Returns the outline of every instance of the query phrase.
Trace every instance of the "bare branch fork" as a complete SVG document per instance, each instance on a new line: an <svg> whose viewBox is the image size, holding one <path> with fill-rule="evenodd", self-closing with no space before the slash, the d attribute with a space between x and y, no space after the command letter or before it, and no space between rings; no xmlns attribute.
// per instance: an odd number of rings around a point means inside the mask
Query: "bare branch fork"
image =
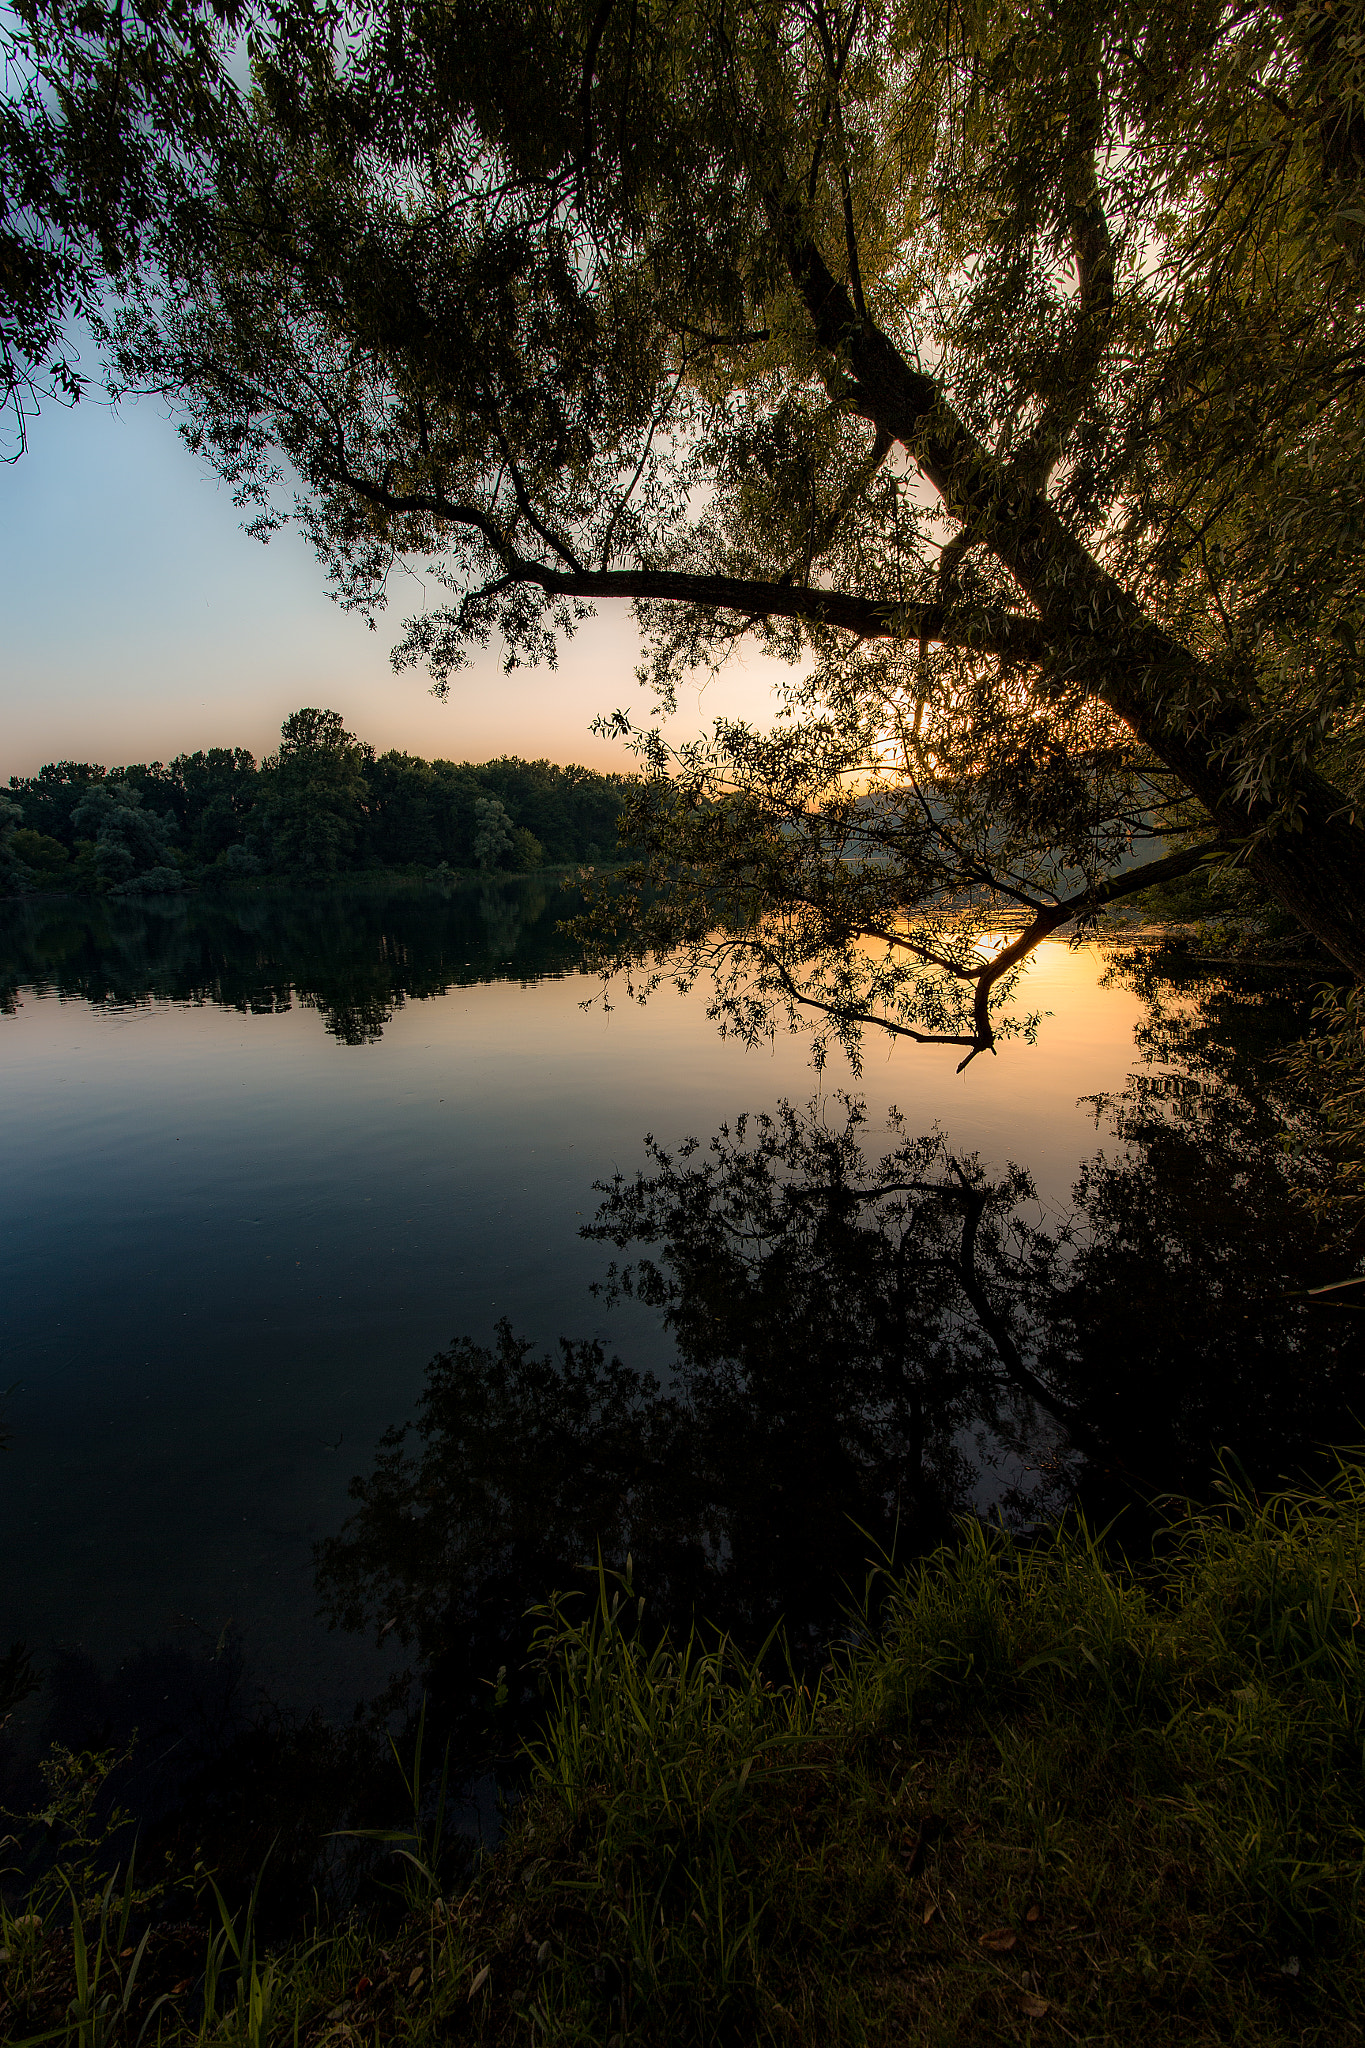
<svg viewBox="0 0 1365 2048"><path fill-rule="evenodd" d="M766 961L791 1003L820 1011L840 1023L875 1026L885 1032L921 1044L961 1047L968 1049L956 1071L961 1072L982 1052L996 1050L996 1034L990 1013L991 996L996 986L1046 939L1072 921L1154 885L1179 878L1210 862L1217 850L1212 842L1204 842L1111 878L1055 904L1040 907L1022 934L974 971L940 957L893 934L865 927L865 935L891 944L909 943L922 959L962 980L975 980L972 1033L953 1034L918 1029L876 1011L833 1002L803 992L784 962L765 954Z"/></svg>

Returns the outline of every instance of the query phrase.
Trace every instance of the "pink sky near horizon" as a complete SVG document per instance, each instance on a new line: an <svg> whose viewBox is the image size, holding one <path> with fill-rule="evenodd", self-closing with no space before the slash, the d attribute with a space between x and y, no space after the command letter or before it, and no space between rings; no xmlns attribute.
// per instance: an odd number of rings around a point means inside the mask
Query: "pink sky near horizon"
<svg viewBox="0 0 1365 2048"><path fill-rule="evenodd" d="M422 756L478 761L505 753L626 771L634 764L622 742L597 739L589 730L593 716L624 706L643 721L654 701L635 679L640 640L627 609L601 613L561 650L559 666L503 673L495 645L453 678L448 703L434 699L423 671L393 672L388 655L406 617L443 594L402 576L376 632L331 602L317 561L297 532L285 531L265 547L245 536L228 488L181 444L173 424L153 401L112 408L89 401L72 412L50 407L34 424L28 453L0 473L0 599L5 623L0 668L0 784L59 758L92 759L108 766L227 744L270 752L284 717L306 703L333 708L379 752L396 747ZM686 691L668 728L676 739L688 738L723 713L769 722L777 667L755 651L714 680Z"/></svg>

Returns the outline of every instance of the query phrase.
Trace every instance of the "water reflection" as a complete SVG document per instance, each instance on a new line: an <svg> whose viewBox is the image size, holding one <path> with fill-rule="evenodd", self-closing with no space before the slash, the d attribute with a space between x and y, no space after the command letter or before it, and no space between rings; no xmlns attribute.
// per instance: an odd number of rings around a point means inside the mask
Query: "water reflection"
<svg viewBox="0 0 1365 2048"><path fill-rule="evenodd" d="M84 999L102 1007L137 1006L154 999L208 1003L253 1014L287 1011L295 1001L320 1013L327 1031L347 1045L375 1042L403 1003L476 983L556 977L577 967L577 950L557 927L582 907L581 891L550 878L518 877L474 882L431 879L405 887L388 881L324 891L118 899L29 898L10 906L0 925L0 1011L12 1011L22 988Z"/></svg>
<svg viewBox="0 0 1365 2048"><path fill-rule="evenodd" d="M962 1511L985 1504L1021 1525L1076 1498L1099 1516L1125 1507L1138 1542L1144 1504L1166 1490L1201 1491L1227 1452L1260 1484L1354 1431L1361 1361L1360 1324L1307 1292L1349 1270L1357 1247L1316 1229L1301 1198L1316 1174L1310 1120L1288 1094L1279 1049L1302 1029L1305 995L1187 975L1139 958L1123 968L1147 999L1146 1065L1125 1091L1094 1102L1099 1144L1079 1173L1068 1213L1044 1211L1024 1167L992 1174L934 1134L880 1133L850 1097L743 1120L673 1151L651 1144L648 1167L600 1186L601 1207L583 1234L624 1254L599 1286L605 1300L642 1302L661 1317L677 1344L678 1370L670 1382L632 1369L598 1343L562 1342L557 1356L540 1354L504 1324L493 1347L462 1340L432 1361L414 1423L389 1431L342 1534L320 1547L318 1584L330 1620L409 1643L427 1684L469 1732L486 1720L489 1678L520 1665L527 1603L574 1578L597 1551L618 1566L629 1553L658 1620L684 1626L695 1613L755 1643L781 1618L799 1649L837 1627L872 1553L911 1554L942 1538Z"/></svg>
<svg viewBox="0 0 1365 2048"><path fill-rule="evenodd" d="M1049 1014L1039 1044L956 1080L951 1058L868 1062L869 1107L837 1098L717 1127L727 1105L805 1091L799 1044L760 1059L717 1040L700 1001L585 1015L572 947L555 928L575 896L534 879L102 904L25 903L0 938L11 1098L0 1334L19 1380L0 1513L7 1565L1 1647L20 1634L35 1644L47 1689L24 1709L60 1740L122 1743L135 1725L171 1775L158 1796L139 1778L136 1803L167 1816L209 1800L253 1869L296 1771L299 1886L329 1799L355 1798L378 1748L342 1725L356 1694L409 1667L377 1712L426 1688L471 1757L485 1746L498 1667L523 1711L524 1609L595 1556L632 1557L660 1622L702 1614L754 1641L781 1616L800 1654L818 1654L879 1548L909 1557L975 1507L1028 1523L1078 1496L1102 1520L1162 1489L1203 1487L1220 1445L1267 1478L1359 1430L1359 1321L1306 1295L1353 1268L1357 1245L1316 1235L1298 1195L1315 1177L1313 1123L1289 1092L1278 1054L1305 1029L1312 988L1126 954L1097 991L1093 956L1054 947L1036 961L1030 999ZM313 1544L321 1537L317 1586L327 1618L371 1640L314 1631ZM100 1022L19 995L30 988L95 1004ZM383 1051L335 1058L313 1019L274 1012L313 1009L334 1040ZM247 1669L216 1655L240 1629ZM633 1171L647 1124L666 1134ZM419 1369L452 1326L461 1339ZM262 1710L262 1682L289 1712Z"/></svg>
<svg viewBox="0 0 1365 2048"><path fill-rule="evenodd" d="M837 1622L871 1543L919 1547L943 1537L984 1462L1002 1466L1031 1431L1028 1390L963 1293L964 1259L978 1296L1029 1250L1014 1210L1029 1188L1021 1174L996 1187L944 1157L938 1141L905 1142L873 1169L859 1152L860 1109L848 1103L837 1125L787 1111L720 1135L701 1163L655 1151L653 1171L610 1187L590 1236L651 1246L651 1254L608 1274L606 1295L633 1294L662 1313L677 1342L679 1366L670 1383L628 1367L597 1343L562 1342L557 1356L539 1355L504 1323L492 1348L463 1340L431 1362L415 1425L387 1435L372 1473L352 1486L359 1506L341 1536L322 1546L319 1583L329 1615L346 1628L372 1622L417 1648L425 1680L460 1716L478 1716L483 1681L501 1665L516 1670L527 1601L571 1581L597 1550L618 1565L629 1555L659 1617L684 1623L693 1612L753 1640L782 1618L798 1637L817 1638Z"/></svg>

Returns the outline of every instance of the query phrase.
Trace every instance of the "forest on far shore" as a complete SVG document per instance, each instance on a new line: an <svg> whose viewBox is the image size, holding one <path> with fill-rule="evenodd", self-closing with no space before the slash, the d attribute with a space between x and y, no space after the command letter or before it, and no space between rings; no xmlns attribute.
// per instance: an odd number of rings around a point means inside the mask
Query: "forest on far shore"
<svg viewBox="0 0 1365 2048"><path fill-rule="evenodd" d="M279 749L259 762L247 748L216 747L157 762L108 769L89 762L59 761L30 777L11 776L0 798L0 892L154 893L266 873L314 879L356 871L447 867L523 873L550 864L611 859L630 778L507 756L480 764L425 760L394 749L381 755L349 731L335 711L303 708L283 721Z"/></svg>

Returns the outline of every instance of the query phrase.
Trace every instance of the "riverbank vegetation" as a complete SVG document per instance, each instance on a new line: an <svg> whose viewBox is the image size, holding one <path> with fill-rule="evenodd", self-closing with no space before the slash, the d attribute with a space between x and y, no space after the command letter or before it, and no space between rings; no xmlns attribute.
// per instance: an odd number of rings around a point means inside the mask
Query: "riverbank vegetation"
<svg viewBox="0 0 1365 2048"><path fill-rule="evenodd" d="M672 1642L651 1633L646 1590L602 1572L586 1591L542 1607L532 1656L547 1710L500 1846L465 1875L442 1832L445 1786L438 1769L406 1773L412 1818L388 1840L402 1896L374 1913L316 1917L292 1942L257 1943L250 1901L216 1898L208 1872L184 1872L182 1889L138 1871L125 1844L116 1870L85 1850L6 1906L0 2021L12 2041L438 2041L593 2043L1078 2041L1115 2043L1338 2042L1356 2038L1363 1999L1360 1904L1365 1708L1365 1472L1347 1458L1318 1486L1260 1501L1230 1484L1215 1505L1171 1517L1146 1563L1124 1562L1120 1529L1101 1536L1076 1521L1020 1541L975 1524L905 1577L871 1575L862 1609L809 1684L785 1674L775 1646L751 1662L720 1638Z"/></svg>
<svg viewBox="0 0 1365 2048"><path fill-rule="evenodd" d="M305 880L382 870L470 869L486 873L529 872L545 865L610 860L629 778L508 757L480 764L428 761L395 750L379 755L347 730L337 712L304 708L284 720L279 748L259 763L247 749L215 747L171 760L114 767L70 761L47 764L31 777L12 776L0 799L0 891L158 894L265 874Z"/></svg>

